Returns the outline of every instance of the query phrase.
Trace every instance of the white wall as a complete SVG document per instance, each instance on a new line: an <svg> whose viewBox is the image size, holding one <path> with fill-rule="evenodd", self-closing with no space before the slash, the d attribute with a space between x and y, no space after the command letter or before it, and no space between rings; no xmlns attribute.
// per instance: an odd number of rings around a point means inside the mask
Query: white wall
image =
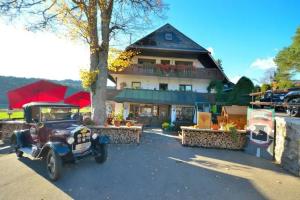
<svg viewBox="0 0 300 200"><path fill-rule="evenodd" d="M126 88L131 88L132 82L141 82L141 88L144 89L148 89L155 90L153 89L159 90L159 84L162 83L167 83L168 85L168 90L179 90L179 85L182 84L191 84L192 86L193 91L198 92L206 93L207 92L207 88L210 82L210 80L206 79L196 79L186 78L166 77L150 76L130 75L124 75L118 74L120 75L113 75L115 79L116 76L117 78L117 89L120 89L120 85L123 81L127 84Z"/></svg>
<svg viewBox="0 0 300 200"><path fill-rule="evenodd" d="M191 59L179 58L161 57L145 56L135 56L132 60L133 63L137 64L138 62L138 58L150 59L154 59L156 60L156 64L161 64L161 60L170 60L170 64L173 65L175 65L175 61L188 61L193 62L193 65L198 68L204 68L204 67L201 62L197 59Z"/></svg>

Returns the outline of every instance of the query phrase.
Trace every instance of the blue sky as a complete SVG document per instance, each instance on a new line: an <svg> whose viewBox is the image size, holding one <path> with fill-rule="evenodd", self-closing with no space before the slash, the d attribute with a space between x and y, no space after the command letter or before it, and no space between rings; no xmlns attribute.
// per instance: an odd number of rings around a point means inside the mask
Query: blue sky
<svg viewBox="0 0 300 200"><path fill-rule="evenodd" d="M230 79L235 82L242 76L246 76L252 79L256 83L255 79L260 81L266 69L275 68L273 57L277 54L279 50L291 43L291 39L300 23L300 0L187 0L164 0L169 5L169 9L166 13L167 18L164 20L156 20L155 25L152 29L134 36L133 41L142 37L166 23L170 23L182 32L202 46L212 51L214 57L222 60L225 72ZM79 79L79 70L83 68L87 68L89 64L89 51L88 46L76 41L70 41L67 37L44 31L32 33L25 30L21 23L17 23L11 24L6 21L0 19L0 53L1 57L0 62L0 75L7 75L23 77L32 77L54 79ZM127 35L120 38L121 40L112 42L119 44L117 47L124 47L129 44L129 37Z"/></svg>
<svg viewBox="0 0 300 200"><path fill-rule="evenodd" d="M300 23L300 0L191 0L187 1L179 0L167 0L169 7L167 14L167 20L164 20L161 24L168 22L177 28L202 46L207 48L212 46L214 58L220 58L223 62L223 66L227 75L234 79L245 75L251 78L260 80L266 68L272 67L271 59L276 55L279 50L291 43L291 39Z"/></svg>

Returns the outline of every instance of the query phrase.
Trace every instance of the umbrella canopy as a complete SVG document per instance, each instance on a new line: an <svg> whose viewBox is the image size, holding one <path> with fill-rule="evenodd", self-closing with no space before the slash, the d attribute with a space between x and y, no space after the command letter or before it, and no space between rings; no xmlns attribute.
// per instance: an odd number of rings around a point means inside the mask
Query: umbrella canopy
<svg viewBox="0 0 300 200"><path fill-rule="evenodd" d="M22 108L23 105L27 103L34 102L59 102L64 100L65 92L66 94L67 86L62 85L53 83L49 81L44 80L40 80L31 84L26 85L22 87L17 88L13 90L8 91L7 94L9 102L9 108L11 109L18 108Z"/></svg>
<svg viewBox="0 0 300 200"><path fill-rule="evenodd" d="M90 106L91 102L90 98L90 94L89 92L81 91L76 93L75 93L72 95L68 97L64 100L65 103L75 105L80 107L81 108L88 106Z"/></svg>

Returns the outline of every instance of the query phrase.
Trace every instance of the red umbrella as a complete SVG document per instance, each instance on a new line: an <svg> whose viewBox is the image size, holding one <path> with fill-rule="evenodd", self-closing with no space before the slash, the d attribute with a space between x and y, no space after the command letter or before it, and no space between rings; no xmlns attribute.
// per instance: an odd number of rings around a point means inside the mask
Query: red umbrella
<svg viewBox="0 0 300 200"><path fill-rule="evenodd" d="M58 84L53 83L49 81L44 80L40 80L31 84L26 85L13 90L8 91L7 94L9 102L9 108L11 109L18 108L22 108L23 105L27 103L34 102L58 102L63 101L67 88L67 86L65 86Z"/></svg>
<svg viewBox="0 0 300 200"><path fill-rule="evenodd" d="M89 92L81 91L76 93L75 93L72 95L68 97L64 100L65 103L75 105L80 107L81 108L88 106L90 106L91 102L90 98L90 94Z"/></svg>

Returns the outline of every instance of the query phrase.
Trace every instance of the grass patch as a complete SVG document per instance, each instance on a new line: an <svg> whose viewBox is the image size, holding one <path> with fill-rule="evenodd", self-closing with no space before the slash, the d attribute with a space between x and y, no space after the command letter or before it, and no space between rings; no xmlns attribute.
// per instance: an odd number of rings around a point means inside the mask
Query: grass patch
<svg viewBox="0 0 300 200"><path fill-rule="evenodd" d="M11 119L18 118L24 118L24 114L23 111L13 111L13 113L11 115ZM0 111L0 120L9 119L9 115L8 115L7 111Z"/></svg>
<svg viewBox="0 0 300 200"><path fill-rule="evenodd" d="M19 110L14 110L16 111L12 111L14 112L12 113L10 118L13 119L22 119L24 118L24 114L23 111ZM0 110L0 120L10 119L9 118L9 116L6 110ZM92 110L88 107L80 109L80 112L83 113L89 112Z"/></svg>

